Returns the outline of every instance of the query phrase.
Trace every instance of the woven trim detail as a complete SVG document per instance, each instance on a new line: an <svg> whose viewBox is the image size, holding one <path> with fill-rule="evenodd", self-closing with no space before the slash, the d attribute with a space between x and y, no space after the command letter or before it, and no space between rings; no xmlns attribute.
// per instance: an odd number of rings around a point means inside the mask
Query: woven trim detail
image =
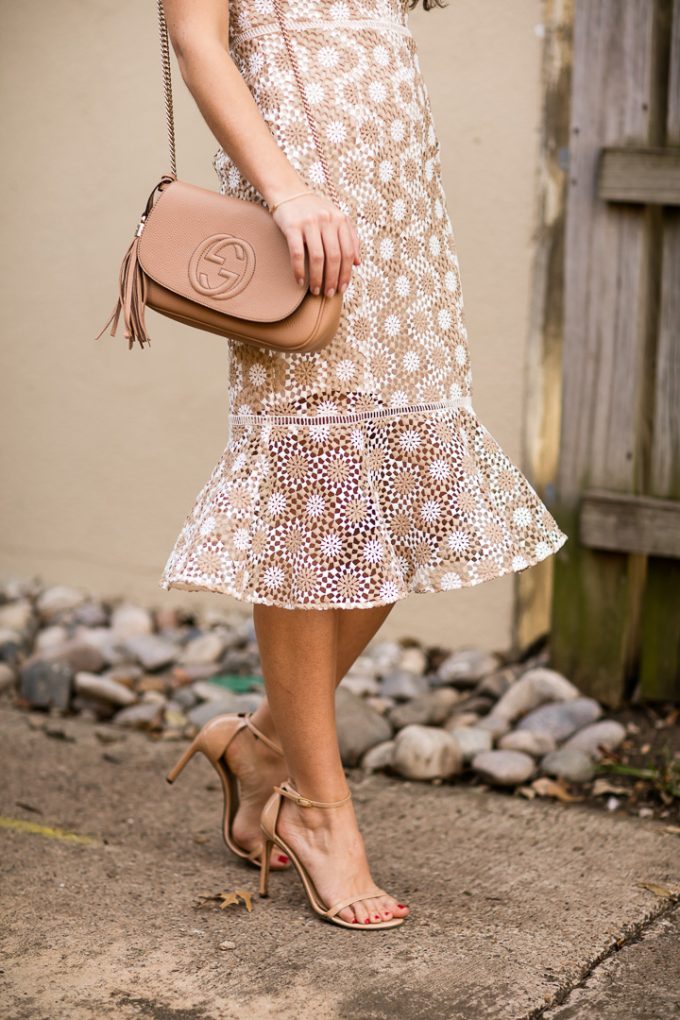
<svg viewBox="0 0 680 1020"><path fill-rule="evenodd" d="M409 38L412 34L409 27L402 25L388 19L358 19L339 19L335 21L322 21L309 20L287 21L286 26L291 32L311 30L326 32L332 32L336 30L364 30L369 29L394 32ZM236 46L241 43L268 34L277 33L279 29L275 21L236 33L231 40L231 46Z"/></svg>
<svg viewBox="0 0 680 1020"><path fill-rule="evenodd" d="M380 409L367 412L359 412L340 415L277 415L238 413L229 413L227 417L232 423L269 425L286 424L300 424L310 426L352 423L386 417L407 416L412 413L433 412L446 411L463 407L469 410L473 409L471 396L464 396L443 401Z"/></svg>

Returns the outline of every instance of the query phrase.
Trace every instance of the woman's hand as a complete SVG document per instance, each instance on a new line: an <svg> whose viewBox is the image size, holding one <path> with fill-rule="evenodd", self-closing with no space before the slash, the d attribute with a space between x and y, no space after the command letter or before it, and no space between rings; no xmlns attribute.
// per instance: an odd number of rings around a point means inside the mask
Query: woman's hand
<svg viewBox="0 0 680 1020"><path fill-rule="evenodd" d="M331 296L337 291L344 292L349 282L353 265L360 264L360 241L352 220L345 214L328 198L322 195L306 194L282 202L271 216L285 235L288 245L293 269L298 283L303 286L305 278L305 248L309 258L309 289L315 294L320 294L322 289L327 296Z"/></svg>

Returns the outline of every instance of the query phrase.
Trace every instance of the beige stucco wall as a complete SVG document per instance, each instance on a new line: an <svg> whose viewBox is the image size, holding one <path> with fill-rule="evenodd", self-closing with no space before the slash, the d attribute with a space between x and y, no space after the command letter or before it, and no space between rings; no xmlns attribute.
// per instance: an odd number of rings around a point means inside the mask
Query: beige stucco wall
<svg viewBox="0 0 680 1020"><path fill-rule="evenodd" d="M152 315L152 348L129 352L123 338L92 340L111 308L118 266L149 188L166 167L154 3L135 0L3 0L2 9L2 190L6 231L2 248L2 529L0 535L0 577L38 575L46 581L76 583L103 595L124 594L151 604L224 602L225 596L161 591L157 580L184 517L222 451L226 435L226 353L222 342ZM410 15L443 149L445 181L462 270L477 413L516 464L520 459L524 351L527 337L538 130L541 107L539 20L542 0L450 0L447 9ZM382 634L410 633L434 642L504 647L510 639L514 579L508 576L465 591L412 596L394 607ZM211 158L217 146L178 80L179 175L214 188Z"/></svg>

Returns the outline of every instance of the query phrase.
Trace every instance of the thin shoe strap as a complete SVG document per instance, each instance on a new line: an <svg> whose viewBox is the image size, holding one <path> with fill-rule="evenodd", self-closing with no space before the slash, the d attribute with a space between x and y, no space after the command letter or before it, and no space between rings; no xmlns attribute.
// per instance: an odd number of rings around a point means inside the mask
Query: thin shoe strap
<svg viewBox="0 0 680 1020"><path fill-rule="evenodd" d="M246 725L251 731L257 739L261 740L264 744L281 756L285 756L283 750L261 731L252 721L252 713L238 713L244 720Z"/></svg>
<svg viewBox="0 0 680 1020"><path fill-rule="evenodd" d="M332 808L342 805L351 799L352 795L351 790L343 799L332 802L326 802L316 801L302 796L292 787L292 783L289 778L285 783L280 786L274 786L274 791L296 802L299 807L307 807Z"/></svg>
<svg viewBox="0 0 680 1020"><path fill-rule="evenodd" d="M349 906L353 903L379 897L385 894L384 890L378 889L366 894L358 895L354 895L338 901L326 910L326 916L332 917L339 913L344 908Z"/></svg>

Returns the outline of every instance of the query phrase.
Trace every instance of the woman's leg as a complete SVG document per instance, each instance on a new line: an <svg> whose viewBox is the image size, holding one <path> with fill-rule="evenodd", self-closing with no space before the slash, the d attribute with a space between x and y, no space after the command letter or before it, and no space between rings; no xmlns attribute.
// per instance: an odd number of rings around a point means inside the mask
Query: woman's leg
<svg viewBox="0 0 680 1020"><path fill-rule="evenodd" d="M234 820L233 833L237 842L246 849L252 849L262 840L259 820L262 808L275 783L283 781L288 774L286 763L260 741L255 740L250 731L244 729L230 746L227 757L228 765L239 777L241 795L239 809ZM339 683L379 629L393 607L394 603L378 607L337 611L338 631L335 682ZM253 715L254 724L274 740L280 742L271 714L267 698ZM312 610L280 610L281 613L304 612L312 616L315 612L333 614L333 610L316 611ZM284 864L283 860L279 861L280 854L276 849L272 855L272 867L276 868Z"/></svg>
<svg viewBox="0 0 680 1020"><path fill-rule="evenodd" d="M284 750L291 779L299 792L313 800L334 801L345 797L347 786L338 746L335 719L335 697L340 649L341 618L345 610L288 610L254 605L254 621L270 708L279 740ZM351 800L334 810L302 808L285 798L279 818L279 833L294 848L309 871L320 895L328 905L338 900L374 887ZM344 920L361 922L405 915L408 911L389 895L358 901L339 914ZM369 608L349 612L372 613Z"/></svg>

